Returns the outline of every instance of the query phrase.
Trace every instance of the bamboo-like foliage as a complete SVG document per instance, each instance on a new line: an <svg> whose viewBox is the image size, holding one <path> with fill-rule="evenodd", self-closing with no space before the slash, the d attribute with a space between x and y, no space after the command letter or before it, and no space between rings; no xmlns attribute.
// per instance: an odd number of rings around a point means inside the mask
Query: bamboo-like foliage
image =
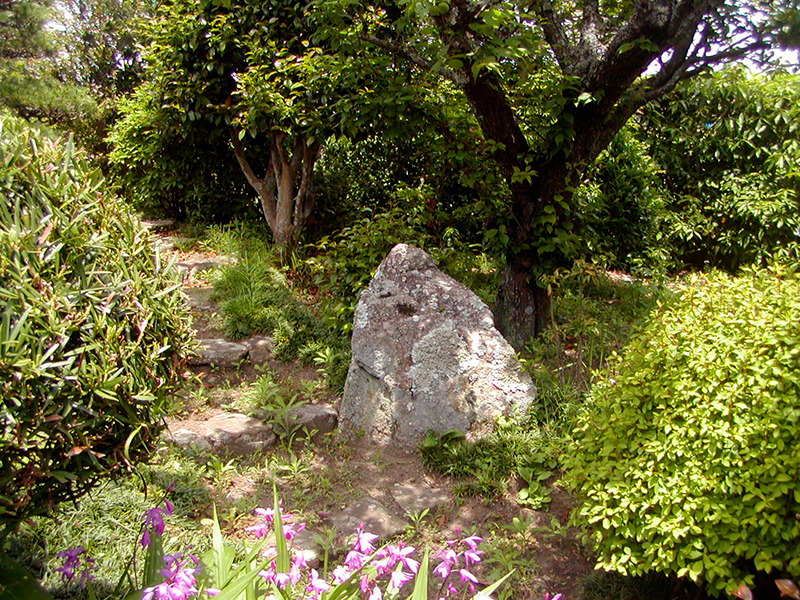
<svg viewBox="0 0 800 600"><path fill-rule="evenodd" d="M0 265L0 524L8 528L27 516L49 513L58 502L79 497L100 478L118 473L149 454L162 427L161 420L171 393L180 384L184 362L193 345L188 313L174 271L162 263L147 234L129 210L106 190L104 179L73 146L71 139L57 138L40 129L0 114Z"/></svg>

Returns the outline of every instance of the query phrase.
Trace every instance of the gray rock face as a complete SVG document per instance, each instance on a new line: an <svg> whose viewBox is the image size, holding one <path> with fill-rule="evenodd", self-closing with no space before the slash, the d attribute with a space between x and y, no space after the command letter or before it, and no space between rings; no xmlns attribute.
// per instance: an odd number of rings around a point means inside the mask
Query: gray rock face
<svg viewBox="0 0 800 600"><path fill-rule="evenodd" d="M408 447L417 445L426 431L432 429L440 433L454 427L474 438L487 431L496 417L523 415L537 394L528 375L522 372L514 351L495 328L491 311L473 292L437 269L429 255L417 248L399 243L384 259L369 286L362 294L355 313L352 340L352 358L340 411L340 430L347 436L362 435L379 444L391 443Z"/></svg>
<svg viewBox="0 0 800 600"><path fill-rule="evenodd" d="M144 228L154 232L159 232L168 231L175 228L176 224L174 220L167 218L169 219L147 220L142 220L141 223Z"/></svg>

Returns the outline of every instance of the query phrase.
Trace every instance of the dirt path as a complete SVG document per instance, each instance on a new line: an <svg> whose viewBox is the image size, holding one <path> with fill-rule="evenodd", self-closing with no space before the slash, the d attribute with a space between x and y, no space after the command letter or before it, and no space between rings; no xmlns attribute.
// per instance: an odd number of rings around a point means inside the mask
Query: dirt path
<svg viewBox="0 0 800 600"><path fill-rule="evenodd" d="M332 527L340 529L363 520L385 538L402 534L411 544L439 544L475 531L486 539L486 559L479 576L487 582L512 568L518 569L511 592L497 597L540 598L546 593L563 593L566 600L576 600L581 579L592 569L591 557L575 538L575 532L566 526L572 499L554 484L547 512L523 509L515 502L515 483L504 498L490 501L479 498L459 498L453 492L455 481L425 470L417 455L360 444L346 444L333 433L295 444L290 450L279 441L275 445L239 458L232 469L212 482L212 496L230 507L247 508L236 523L239 529L253 520L249 507L271 505L272 481L277 481L286 509L300 514L312 531L324 533ZM281 385L297 390L317 377L313 369L301 364L279 362L262 349L228 365L201 364L192 368L202 383L204 394L197 394L170 423L171 430L198 428L232 409L223 407L239 396L267 369ZM210 288L203 269L188 267L185 283L200 341L222 337L217 307L210 299ZM230 263L228 258L213 257L194 250L177 252L167 234L161 234L162 249L183 264ZM336 406L336 398L323 398L321 403ZM427 509L426 517L415 524L415 518Z"/></svg>

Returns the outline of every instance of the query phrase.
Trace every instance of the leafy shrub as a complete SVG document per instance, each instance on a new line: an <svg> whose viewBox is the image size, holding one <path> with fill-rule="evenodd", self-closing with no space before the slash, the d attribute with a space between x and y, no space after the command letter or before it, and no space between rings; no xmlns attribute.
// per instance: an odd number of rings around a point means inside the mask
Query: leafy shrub
<svg viewBox="0 0 800 600"><path fill-rule="evenodd" d="M162 98L152 85L143 85L129 98L120 101L119 108L121 116L108 137L112 150L109 156L112 176L124 195L139 209L149 214L174 217L203 223L216 222L224 223L236 218L260 218L253 192L228 146L229 142L205 122L197 121L190 125L181 122L182 113L177 114L162 105Z"/></svg>
<svg viewBox="0 0 800 600"><path fill-rule="evenodd" d="M601 256L606 257L610 267L628 270L661 268L664 260L665 245L660 231L667 216L664 204L666 194L656 162L649 156L647 144L641 137L640 126L632 121L619 133L591 167L587 183L578 189L576 199L579 205L577 221L581 224L581 233L588 255L594 258Z"/></svg>
<svg viewBox="0 0 800 600"><path fill-rule="evenodd" d="M307 248L312 257L307 260L313 281L328 299L324 308L328 324L345 332L350 331L359 293L367 286L380 263L397 243L413 244L428 251L441 270L471 288L487 302L491 301L499 271L497 263L474 246L467 246L459 240L458 232L447 228L438 244L428 227L430 215L425 206L425 189L401 188L395 192L400 204L386 211L360 220L332 237L325 237Z"/></svg>
<svg viewBox="0 0 800 600"><path fill-rule="evenodd" d="M660 170L665 204L661 237L677 261L702 268L706 264L733 272L742 266L763 263L774 253L793 249L795 260L799 241L800 221L797 201L800 148L796 135L800 124L798 75L778 72L770 74L756 73L740 66L687 82L670 95L648 107L641 120L646 152Z"/></svg>
<svg viewBox="0 0 800 600"><path fill-rule="evenodd" d="M192 342L189 319L176 277L154 255L150 238L125 206L105 191L103 177L89 166L69 140L55 139L19 120L0 115L0 229L0 386L0 524L9 526L29 516L48 513L56 503L81 496L101 477L116 474L149 455L162 427L158 421L181 378L181 369Z"/></svg>
<svg viewBox="0 0 800 600"><path fill-rule="evenodd" d="M637 576L653 570L702 582L713 592L735 591L739 582L751 583L754 571L786 571L795 578L800 572L797 540L800 535L800 490L797 480L800 464L797 441L800 436L800 336L800 276L772 268L753 272L738 279L715 273L695 280L679 299L662 309L613 361L607 376L595 385L564 460L580 504L573 515L576 521L590 528L600 567Z"/></svg>

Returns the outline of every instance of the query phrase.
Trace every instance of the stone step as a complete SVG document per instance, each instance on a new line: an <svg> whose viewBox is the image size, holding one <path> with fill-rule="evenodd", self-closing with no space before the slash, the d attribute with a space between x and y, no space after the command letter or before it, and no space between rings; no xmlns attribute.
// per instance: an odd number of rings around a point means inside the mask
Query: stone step
<svg viewBox="0 0 800 600"><path fill-rule="evenodd" d="M160 232L169 231L175 228L176 224L173 219L168 218L166 219L150 219L142 220L141 223L144 228L153 232Z"/></svg>
<svg viewBox="0 0 800 600"><path fill-rule="evenodd" d="M203 339L199 340L200 346L198 350L198 355L190 359L189 363L193 366L203 366L208 365L222 367L226 367L234 365L245 359L248 355L248 348L243 344L228 341L221 338L215 338L211 339Z"/></svg>
<svg viewBox="0 0 800 600"><path fill-rule="evenodd" d="M205 421L177 422L170 424L164 436L169 441L183 448L190 448L195 451L223 456L242 456L264 451L276 444L277 438L269 424L261 420L237 413L220 413Z"/></svg>

